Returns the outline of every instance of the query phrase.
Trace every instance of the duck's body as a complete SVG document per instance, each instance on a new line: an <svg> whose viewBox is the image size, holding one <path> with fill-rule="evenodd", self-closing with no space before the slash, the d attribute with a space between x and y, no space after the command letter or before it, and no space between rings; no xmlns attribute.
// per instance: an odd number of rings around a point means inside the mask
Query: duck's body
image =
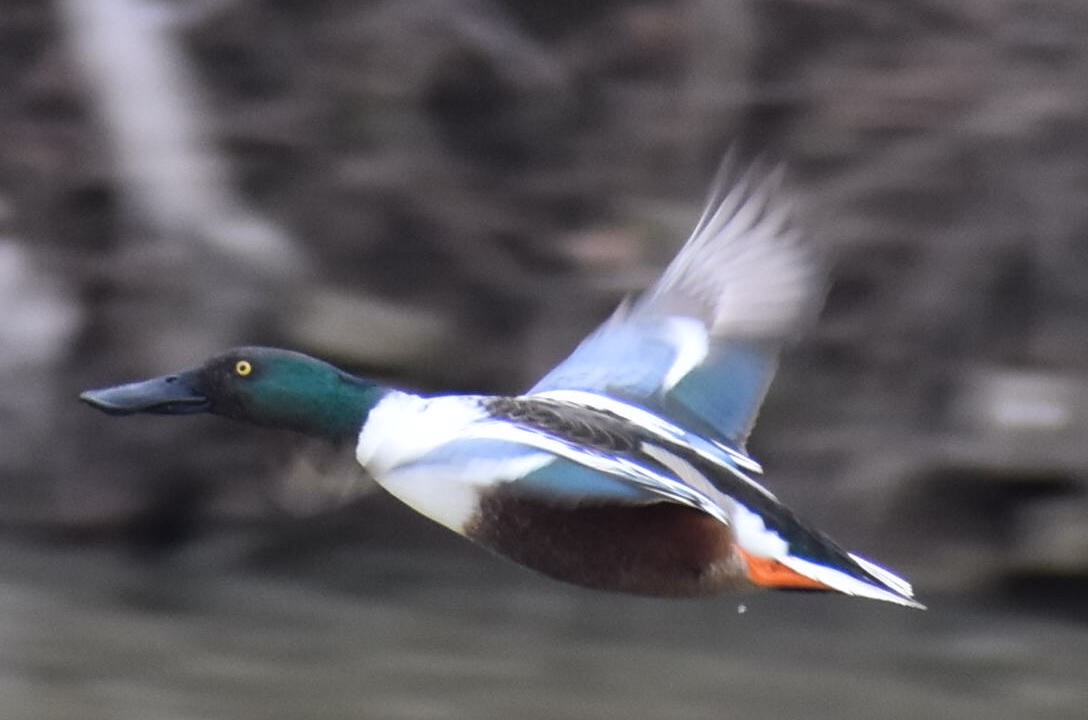
<svg viewBox="0 0 1088 720"><path fill-rule="evenodd" d="M774 201L775 181L743 177L732 189L721 185L689 241L658 282L641 300L623 307L526 395L511 397L453 396L426 398L379 386L297 353L259 348L233 350L188 373L84 394L83 399L108 412L209 412L340 440L358 433L356 458L381 486L422 514L506 557L557 579L599 589L663 596L698 596L755 587L831 590L918 607L907 581L844 550L802 523L756 480L762 469L743 449L773 372L779 347L818 306L819 282L812 256L789 224L786 209Z"/></svg>
<svg viewBox="0 0 1088 720"><path fill-rule="evenodd" d="M491 550L556 579L598 589L662 596L695 596L748 586L728 525L696 507L668 500L654 484L668 470L640 465L632 459L643 433L618 417L583 406L527 396L478 398L446 397L426 399L394 394L377 405L361 437L356 456L384 488L414 509ZM441 430L447 437L435 446L404 441L394 428L415 416L414 428L436 417L453 420Z"/></svg>

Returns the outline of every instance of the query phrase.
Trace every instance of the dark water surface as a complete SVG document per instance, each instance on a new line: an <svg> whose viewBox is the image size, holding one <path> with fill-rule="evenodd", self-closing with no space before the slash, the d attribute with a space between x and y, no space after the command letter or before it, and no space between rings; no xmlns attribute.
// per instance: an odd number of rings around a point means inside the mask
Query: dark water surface
<svg viewBox="0 0 1088 720"><path fill-rule="evenodd" d="M335 583L263 563L222 561L235 550L202 548L169 565L150 567L123 558L116 550L31 546L7 541L0 549L0 718L114 720L417 718L423 719L708 718L895 718L1080 719L1088 717L1088 624L931 597L928 613L839 597L773 594L699 601L648 600L583 591L531 576L452 540L407 547L382 546L332 552L315 574L335 575L338 562L356 567L353 583Z"/></svg>

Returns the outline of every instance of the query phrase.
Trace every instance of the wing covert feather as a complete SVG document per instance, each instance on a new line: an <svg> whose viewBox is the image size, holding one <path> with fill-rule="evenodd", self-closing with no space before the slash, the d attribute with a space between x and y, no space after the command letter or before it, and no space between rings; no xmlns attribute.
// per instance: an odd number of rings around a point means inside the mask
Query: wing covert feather
<svg viewBox="0 0 1088 720"><path fill-rule="evenodd" d="M781 345L818 311L823 283L815 253L792 222L792 204L781 188L781 171L752 166L741 174L728 158L717 178L704 213L687 242L656 283L636 302L624 305L530 391L577 390L599 393L631 402L716 441L743 449L774 373Z"/></svg>

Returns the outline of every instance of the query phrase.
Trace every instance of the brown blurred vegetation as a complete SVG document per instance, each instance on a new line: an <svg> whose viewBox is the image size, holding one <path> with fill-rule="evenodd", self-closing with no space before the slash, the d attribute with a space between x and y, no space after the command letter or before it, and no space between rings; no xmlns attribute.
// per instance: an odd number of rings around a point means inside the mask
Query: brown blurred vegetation
<svg viewBox="0 0 1088 720"><path fill-rule="evenodd" d="M254 214L282 231L296 256L273 269L247 249L233 256L190 230L149 220L119 175L114 137L54 3L4 0L0 4L0 485L2 519L9 527L88 532L125 527L142 543L164 547L189 535L196 519L236 522L274 517L267 498L303 515L357 489L349 450L327 458L285 439L207 419L111 421L77 404L77 390L185 367L224 347L246 343L286 344L410 386L433 390L517 391L559 359L626 294L645 286L687 234L716 163L731 144L787 162L812 237L826 250L834 284L820 322L786 357L753 442L774 488L833 533L912 570L925 585L959 587L1019 577L1083 578L1088 571L1088 202L1088 6L1079 0L657 1L625 2L238 0L158 4L198 78L213 153L226 163L228 181Z"/></svg>

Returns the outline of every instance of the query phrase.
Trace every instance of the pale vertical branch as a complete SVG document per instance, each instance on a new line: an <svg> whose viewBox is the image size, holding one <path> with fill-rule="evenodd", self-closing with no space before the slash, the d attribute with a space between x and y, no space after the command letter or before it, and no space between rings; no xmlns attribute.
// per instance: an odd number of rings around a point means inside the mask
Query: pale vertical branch
<svg viewBox="0 0 1088 720"><path fill-rule="evenodd" d="M132 515L177 497L207 502L237 477L226 478L219 468L225 440L198 427L170 430L170 441L201 451L170 458L151 451L166 441L166 431L151 424L108 428L71 409L77 390L107 378L131 376L189 364L223 348L250 339L255 328L280 326L284 306L296 300L305 265L299 252L283 230L259 214L238 195L225 158L214 142L213 116L202 97L200 81L182 43L176 18L163 6L140 0L58 0L59 15L69 51L87 83L87 93L109 145L121 206L131 223L111 254L95 265L113 292L88 294L86 329L95 350L74 361L64 379L66 401L54 413L59 434L72 439L49 455L54 482L48 495L49 514L63 522L101 522ZM118 463L113 455L118 447L142 461Z"/></svg>
<svg viewBox="0 0 1088 720"><path fill-rule="evenodd" d="M164 9L142 0L59 0L60 15L71 49L89 84L90 96L115 152L124 199L136 216L163 237L204 243L221 255L241 261L244 265L278 277L298 267L299 258L284 231L246 206L231 184L225 164L212 141L207 112L196 75Z"/></svg>

